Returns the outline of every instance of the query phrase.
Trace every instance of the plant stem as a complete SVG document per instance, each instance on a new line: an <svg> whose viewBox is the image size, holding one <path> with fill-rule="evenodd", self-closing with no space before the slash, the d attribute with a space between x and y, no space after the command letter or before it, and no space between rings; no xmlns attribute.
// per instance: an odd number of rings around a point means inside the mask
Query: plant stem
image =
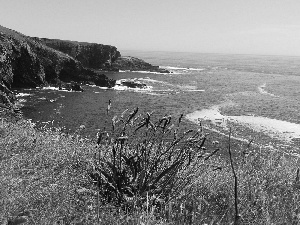
<svg viewBox="0 0 300 225"><path fill-rule="evenodd" d="M231 151L231 128L230 126L229 134L229 138L228 149L230 160L232 170L234 178L234 190L235 206L235 216L234 225L238 225L239 223L239 219L240 217L238 211L238 196L237 185L238 185L236 173L234 168L233 163Z"/></svg>

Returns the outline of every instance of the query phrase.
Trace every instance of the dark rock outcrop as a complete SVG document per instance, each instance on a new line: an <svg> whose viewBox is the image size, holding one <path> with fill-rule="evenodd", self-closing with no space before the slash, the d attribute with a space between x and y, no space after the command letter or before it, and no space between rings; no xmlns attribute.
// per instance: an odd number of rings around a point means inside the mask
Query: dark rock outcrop
<svg viewBox="0 0 300 225"><path fill-rule="evenodd" d="M113 70L121 70L140 71L146 71L162 73L169 73L169 71L161 68L158 67L160 66L154 66L149 63L145 62L145 61L134 57L128 56L124 57L122 57L118 58L115 62L113 62L111 66Z"/></svg>
<svg viewBox="0 0 300 225"><path fill-rule="evenodd" d="M69 91L78 91L83 92L84 90L79 83L75 82L70 82L72 83L64 83L59 85L59 89L61 90L65 89Z"/></svg>
<svg viewBox="0 0 300 225"><path fill-rule="evenodd" d="M121 81L121 85L124 86L131 88L138 88L142 89L147 88L147 85L136 81L134 80L123 80L125 81Z"/></svg>
<svg viewBox="0 0 300 225"><path fill-rule="evenodd" d="M115 86L116 82L116 80L110 79L105 75L104 74L100 74L96 76L94 80L95 85L103 87L107 87L111 88L111 87Z"/></svg>
<svg viewBox="0 0 300 225"><path fill-rule="evenodd" d="M15 88L34 87L49 84L57 84L61 82L69 82L73 81L78 82L86 82L99 83L103 86L111 87L114 81L105 77L90 69L84 67L81 62L69 55L45 45L43 42L36 38L29 37L4 27L0 26L0 84L8 89ZM111 46L111 52L114 52L112 58L114 59L119 56L116 48ZM96 51L93 53L98 54L102 61L107 59L105 50L102 58L101 53ZM85 51L82 51L78 56L83 57Z"/></svg>

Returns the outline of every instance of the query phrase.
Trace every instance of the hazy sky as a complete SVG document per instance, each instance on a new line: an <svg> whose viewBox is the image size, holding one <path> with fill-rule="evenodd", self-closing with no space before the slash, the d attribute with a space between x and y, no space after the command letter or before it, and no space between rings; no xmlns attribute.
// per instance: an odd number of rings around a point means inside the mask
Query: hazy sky
<svg viewBox="0 0 300 225"><path fill-rule="evenodd" d="M138 50L199 52L208 53L264 54L273 55L300 55L300 0L295 0L0 0L0 24L29 36L33 36L92 42L114 45L120 50Z"/></svg>

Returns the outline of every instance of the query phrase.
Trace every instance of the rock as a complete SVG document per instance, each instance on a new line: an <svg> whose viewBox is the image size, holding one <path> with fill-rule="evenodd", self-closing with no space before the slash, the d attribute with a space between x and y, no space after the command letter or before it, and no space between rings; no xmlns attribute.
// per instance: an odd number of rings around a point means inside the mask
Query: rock
<svg viewBox="0 0 300 225"><path fill-rule="evenodd" d="M140 71L145 71L163 73L170 73L169 71L161 68L158 67L160 66L154 66L149 63L145 62L145 61L134 57L128 56L124 57L122 57L118 58L115 62L112 63L111 68L115 70L121 70Z"/></svg>
<svg viewBox="0 0 300 225"><path fill-rule="evenodd" d="M71 90L74 91L79 91L83 92L85 90L77 83L73 83L71 86Z"/></svg>
<svg viewBox="0 0 300 225"><path fill-rule="evenodd" d="M121 81L121 84L124 86L126 86L130 88L140 88L142 89L147 87L147 85L142 83L131 80L127 80L125 81Z"/></svg>
<svg viewBox="0 0 300 225"><path fill-rule="evenodd" d="M106 76L107 75L102 74L98 74L93 81L94 81L95 85L103 87L106 87L113 88L111 87L115 86L116 82L116 80L111 79Z"/></svg>

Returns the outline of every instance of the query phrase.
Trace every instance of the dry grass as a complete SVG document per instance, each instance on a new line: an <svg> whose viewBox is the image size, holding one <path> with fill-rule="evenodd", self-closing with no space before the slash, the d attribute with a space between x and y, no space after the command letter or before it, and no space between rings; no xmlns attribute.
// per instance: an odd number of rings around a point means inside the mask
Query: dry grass
<svg viewBox="0 0 300 225"><path fill-rule="evenodd" d="M223 155L216 154L208 159L195 161L198 165L191 170L179 170L176 176L179 179L189 176L194 178L171 200L158 209L147 201L145 207L123 212L120 207L109 204L102 204L97 186L93 185L93 180L88 176L94 167L95 154L99 154L99 149L106 150L104 145L97 146L96 142L82 138L77 134L67 135L56 129L36 130L29 121L7 118L0 121L0 221L2 225L16 218L26 218L29 224L234 224L234 182L229 160ZM236 153L233 158L238 180L238 206L241 218L240 224L300 224L300 198L299 167L299 159L277 151L267 151L251 148L246 156ZM220 151L226 152L227 143L219 145Z"/></svg>
<svg viewBox="0 0 300 225"><path fill-rule="evenodd" d="M13 217L24 211L29 211L33 215L30 219L30 224L52 224L59 219L72 220L78 215L82 216L80 211L86 209L78 207L80 205L78 191L82 185L84 187L89 184L88 178L84 175L92 145L89 141L81 139L77 136L67 136L63 134L58 130L53 130L49 129L42 132L35 130L30 122L22 120L14 123L6 122L5 119L1 125L1 137L0 141L1 151L0 165L1 171L0 177L1 181L0 190L1 202L0 217L2 220Z"/></svg>

